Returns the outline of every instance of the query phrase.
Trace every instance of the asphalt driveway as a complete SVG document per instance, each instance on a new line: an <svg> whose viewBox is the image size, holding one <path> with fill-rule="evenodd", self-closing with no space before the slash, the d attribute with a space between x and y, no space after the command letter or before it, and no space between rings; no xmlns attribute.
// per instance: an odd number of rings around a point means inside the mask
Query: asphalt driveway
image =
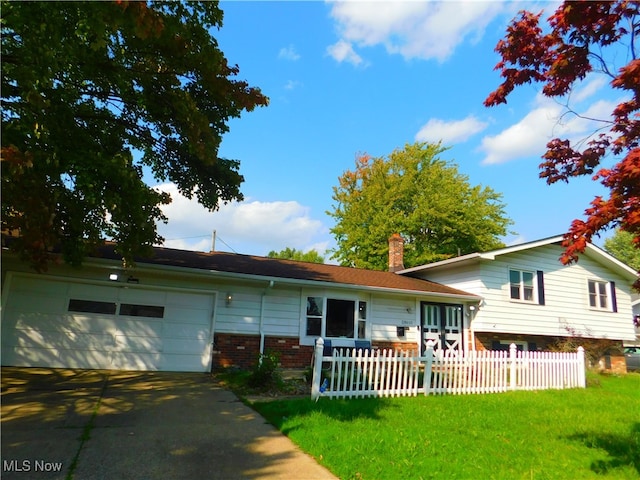
<svg viewBox="0 0 640 480"><path fill-rule="evenodd" d="M240 402L234 394L220 387L209 374L162 373L13 368L2 367L1 426L2 479L207 479L336 479L331 474L298 448L254 411Z"/></svg>

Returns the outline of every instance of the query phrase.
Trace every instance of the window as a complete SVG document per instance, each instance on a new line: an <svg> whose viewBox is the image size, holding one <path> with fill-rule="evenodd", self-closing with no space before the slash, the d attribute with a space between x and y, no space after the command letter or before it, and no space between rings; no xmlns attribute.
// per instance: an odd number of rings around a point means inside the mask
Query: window
<svg viewBox="0 0 640 480"><path fill-rule="evenodd" d="M306 324L306 335L311 336L321 336L323 313L323 297L307 297L307 310L306 315L307 319Z"/></svg>
<svg viewBox="0 0 640 480"><path fill-rule="evenodd" d="M330 338L366 339L367 304L363 301L317 297L309 296L307 300L306 315L306 326L305 330L307 336L318 336Z"/></svg>
<svg viewBox="0 0 640 480"><path fill-rule="evenodd" d="M535 274L533 272L516 270L511 269L509 272L510 284L510 298L512 299L530 302L534 302L534 278Z"/></svg>
<svg viewBox="0 0 640 480"><path fill-rule="evenodd" d="M359 301L358 306L358 339L366 339L366 302Z"/></svg>
<svg viewBox="0 0 640 480"><path fill-rule="evenodd" d="M596 280L589 280L589 306L592 308L600 308L604 310L609 310L609 289L608 282L603 282Z"/></svg>
<svg viewBox="0 0 640 480"><path fill-rule="evenodd" d="M75 312L115 315L117 310L117 303L113 302L109 302L77 299L69 299L68 311ZM119 315L155 318L164 318L164 307L160 306L129 304L120 304Z"/></svg>
<svg viewBox="0 0 640 480"><path fill-rule="evenodd" d="M354 338L354 324L355 302L350 300L327 299L326 326L326 337L335 337Z"/></svg>
<svg viewBox="0 0 640 480"><path fill-rule="evenodd" d="M116 312L116 302L110 302L76 299L69 299L68 311L73 312L107 314L114 315Z"/></svg>
<svg viewBox="0 0 640 480"><path fill-rule="evenodd" d="M133 316L155 318L163 318L164 314L164 307L162 306L141 305L133 304L121 304L119 313L120 315Z"/></svg>

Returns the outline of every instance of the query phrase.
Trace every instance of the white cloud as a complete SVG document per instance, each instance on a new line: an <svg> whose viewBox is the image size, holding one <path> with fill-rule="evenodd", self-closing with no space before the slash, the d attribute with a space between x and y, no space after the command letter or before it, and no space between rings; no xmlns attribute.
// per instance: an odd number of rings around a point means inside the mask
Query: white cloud
<svg viewBox="0 0 640 480"><path fill-rule="evenodd" d="M354 51L351 43L343 40L339 40L336 44L327 47L327 54L334 58L337 62L347 62L357 66L363 63L363 59Z"/></svg>
<svg viewBox="0 0 640 480"><path fill-rule="evenodd" d="M290 80L284 85L285 90L293 90L301 86L302 85L301 82L294 80Z"/></svg>
<svg viewBox="0 0 640 480"><path fill-rule="evenodd" d="M486 152L483 164L499 164L524 157L540 157L546 149L547 143L553 138L567 138L574 144L587 141L598 133L598 129L607 125L594 119L606 120L610 118L612 110L618 102L601 100L595 102L589 105L577 115L572 113L568 113L563 105L539 94L536 98L533 109L518 122L505 129L496 135L483 137L479 150ZM591 89L587 85L586 90ZM583 99L589 98L583 95Z"/></svg>
<svg viewBox="0 0 640 480"><path fill-rule="evenodd" d="M279 52L278 57L279 58L292 61L296 61L300 59L301 58L300 54L297 53L294 46L293 45L289 45L289 46L285 48L281 48Z"/></svg>
<svg viewBox="0 0 640 480"><path fill-rule="evenodd" d="M571 102L580 102L589 98L598 93L601 89L607 85L607 78L603 75L599 75L592 77L587 77L584 83L581 87L571 94Z"/></svg>
<svg viewBox="0 0 640 480"><path fill-rule="evenodd" d="M159 232L165 239L165 247L191 250L210 251L213 230L217 232L216 250L231 251L247 254L265 255L271 250L281 250L288 247L304 250L308 250L312 245L320 245L324 239L327 229L321 221L311 217L309 209L295 201L281 201L267 202L255 201L235 202L223 205L215 212L210 212L198 204L196 200L189 200L178 193L175 184L164 184L156 187L170 194L173 200L171 204L164 207L163 211L169 219L168 225L160 224L158 228Z"/></svg>
<svg viewBox="0 0 640 480"><path fill-rule="evenodd" d="M547 104L534 109L518 122L494 136L487 136L482 139L480 150L487 152L482 164L501 164L520 157L541 156L547 143L551 138L551 131L558 121L561 113L561 107L555 104Z"/></svg>
<svg viewBox="0 0 640 480"><path fill-rule="evenodd" d="M465 141L472 136L480 132L486 128L488 124L479 120L472 115L460 120L448 122L440 119L430 119L418 132L415 137L416 141L427 142L437 142L441 141L445 144L451 144Z"/></svg>
<svg viewBox="0 0 640 480"><path fill-rule="evenodd" d="M354 55L353 44L362 47L383 44L389 53L401 55L407 59L415 58L444 60L450 56L458 45L468 38L474 43L482 37L487 24L507 8L503 2L358 2L336 2L332 4L331 15L337 22L337 28L343 42L350 45Z"/></svg>

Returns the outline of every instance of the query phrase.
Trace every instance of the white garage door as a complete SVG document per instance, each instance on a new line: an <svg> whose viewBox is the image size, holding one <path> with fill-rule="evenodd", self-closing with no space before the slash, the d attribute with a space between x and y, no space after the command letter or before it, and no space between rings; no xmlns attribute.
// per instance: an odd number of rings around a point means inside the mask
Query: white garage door
<svg viewBox="0 0 640 480"><path fill-rule="evenodd" d="M132 285L95 285L67 282L31 276L14 275L8 283L9 292L2 310L2 365L68 368L145 370L206 372L211 368L211 339L213 294L185 293L175 291L151 290Z"/></svg>

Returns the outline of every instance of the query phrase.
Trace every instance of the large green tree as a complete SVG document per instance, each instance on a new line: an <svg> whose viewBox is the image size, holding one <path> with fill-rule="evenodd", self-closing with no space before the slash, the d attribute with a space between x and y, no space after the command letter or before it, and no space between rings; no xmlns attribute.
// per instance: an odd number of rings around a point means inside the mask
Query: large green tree
<svg viewBox="0 0 640 480"><path fill-rule="evenodd" d="M301 251L294 248L287 247L279 252L275 251L270 251L267 256L270 258L275 258L292 260L315 263L324 263L325 259L317 250L313 249L306 252Z"/></svg>
<svg viewBox="0 0 640 480"><path fill-rule="evenodd" d="M634 244L634 236L632 233L619 229L617 229L612 237L606 239L604 243L604 249L619 260L623 262L636 270L640 270L640 250Z"/></svg>
<svg viewBox="0 0 640 480"><path fill-rule="evenodd" d="M76 264L104 237L113 239L125 260L149 251L151 245L161 241L156 228L157 221L166 219L159 208L171 199L143 182L143 167L159 181L173 181L184 196L194 198L207 208L214 209L222 202L243 199L239 187L243 180L237 160L219 158L218 151L228 120L269 102L259 90L236 78L239 68L228 64L211 32L221 27L223 14L216 2L2 2L2 230L20 233L17 241L11 244L38 269L47 268L51 247L60 246L67 261Z"/></svg>
<svg viewBox="0 0 640 480"><path fill-rule="evenodd" d="M395 233L401 234L405 240L404 265L409 267L444 259L460 254L489 250L503 246L500 237L507 234L508 227L512 222L506 215L502 195L487 187L470 185L468 177L460 173L456 165L439 157L446 149L439 144L415 143L394 151L387 157L374 158L365 154L356 157L355 170L347 170L339 179L339 185L333 189L333 210L327 213L337 221L332 230L338 246L333 256L343 265L384 270L388 268L388 238Z"/></svg>

